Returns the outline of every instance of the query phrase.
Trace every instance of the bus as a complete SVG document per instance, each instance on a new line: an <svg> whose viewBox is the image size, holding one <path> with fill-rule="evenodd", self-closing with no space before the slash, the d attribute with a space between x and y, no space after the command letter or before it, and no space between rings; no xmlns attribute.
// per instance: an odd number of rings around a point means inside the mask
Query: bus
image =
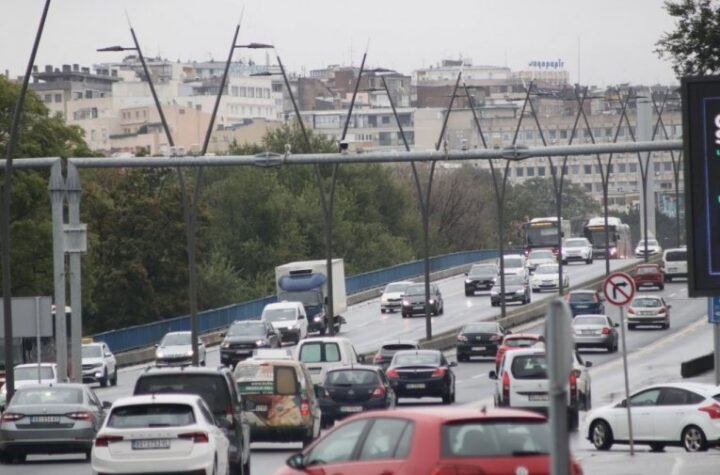
<svg viewBox="0 0 720 475"><path fill-rule="evenodd" d="M609 246L606 246L606 242L605 221L604 217L595 217L590 219L583 229L583 235L593 244L593 257L598 257L602 258L606 257L606 248L611 259L623 259L632 256L633 252L631 233L629 225L625 224L617 217L608 217L608 226Z"/></svg>
<svg viewBox="0 0 720 475"><path fill-rule="evenodd" d="M534 249L551 249L556 256L559 251L559 241L558 234L557 217L542 217L538 218L534 218L522 225L521 233L526 255ZM561 219L561 238L567 237L571 237L571 224L569 220L565 219Z"/></svg>

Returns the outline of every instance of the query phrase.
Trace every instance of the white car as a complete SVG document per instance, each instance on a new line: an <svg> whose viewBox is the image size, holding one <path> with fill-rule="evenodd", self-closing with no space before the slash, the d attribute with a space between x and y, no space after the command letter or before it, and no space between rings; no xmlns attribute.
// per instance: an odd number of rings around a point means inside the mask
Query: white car
<svg viewBox="0 0 720 475"><path fill-rule="evenodd" d="M411 281L402 281L398 282L393 282L388 284L385 288L381 297L380 307L381 309L381 313L397 311L401 309L403 296L407 287L415 283Z"/></svg>
<svg viewBox="0 0 720 475"><path fill-rule="evenodd" d="M66 380L66 378L59 378L56 363L40 363L39 371L37 362L30 364L22 364L14 366L14 388L17 389L21 387L33 384L44 384L61 382ZM0 411L4 410L7 402L7 388L5 384L0 389Z"/></svg>
<svg viewBox="0 0 720 475"><path fill-rule="evenodd" d="M192 364L193 352L191 341L191 332L186 331L180 332L171 332L166 334L156 349L155 362L155 366L187 366ZM202 341L198 340L197 344L198 350L198 361L200 365L205 366L206 356L206 349Z"/></svg>
<svg viewBox="0 0 720 475"><path fill-rule="evenodd" d="M550 250L544 249L537 249L529 252L527 259L527 267L529 272L533 273L540 265L557 263L557 258L554 253Z"/></svg>
<svg viewBox="0 0 720 475"><path fill-rule="evenodd" d="M720 387L708 384L689 383L667 383L650 386L635 392L630 397L634 444L649 445L652 451L661 451L667 445L683 447L688 452L706 451L708 447L720 445ZM599 450L608 450L615 444L629 444L626 401L621 401L592 411L586 415L582 433Z"/></svg>
<svg viewBox="0 0 720 475"><path fill-rule="evenodd" d="M116 359L105 342L100 342L96 343L82 344L82 378L84 383L89 383L98 382L101 386L105 387L109 384L113 386L117 385L117 368Z"/></svg>
<svg viewBox="0 0 720 475"><path fill-rule="evenodd" d="M504 267L504 275L510 275L514 274L524 276L526 279L528 276L528 271L526 263L526 257L521 254L508 254L503 257Z"/></svg>
<svg viewBox="0 0 720 475"><path fill-rule="evenodd" d="M96 437L91 455L91 467L94 475L105 473L146 474L155 472L180 473L201 473L205 475L228 474L228 440L203 399L196 395L155 394L144 396L136 396L118 399L113 405Z"/></svg>
<svg viewBox="0 0 720 475"><path fill-rule="evenodd" d="M685 247L680 248L666 249L663 254L662 263L664 274L664 278L666 282L670 282L675 278L685 278L688 276L687 263L687 248Z"/></svg>
<svg viewBox="0 0 720 475"><path fill-rule="evenodd" d="M647 240L647 256L654 256L658 255L662 253L662 249L657 240L652 238ZM635 250L635 256L640 258L645 256L645 240L641 240L638 244Z"/></svg>
<svg viewBox="0 0 720 475"><path fill-rule="evenodd" d="M567 264L572 261L582 261L588 264L593 264L593 250L592 245L588 239L583 237L567 238L563 243L561 254L562 263Z"/></svg>
<svg viewBox="0 0 720 475"><path fill-rule="evenodd" d="M544 264L544 265L540 265L530 279L532 291L536 293L545 290L554 290L559 288L559 264ZM569 276L566 270L563 274L563 288L567 289L570 284Z"/></svg>
<svg viewBox="0 0 720 475"><path fill-rule="evenodd" d="M282 302L272 303L265 306L261 315L261 320L268 322L272 325L274 329L280 333L281 343L285 341L289 341L296 344L307 337L308 331L308 321L305 309L301 302L292 302L284 301Z"/></svg>

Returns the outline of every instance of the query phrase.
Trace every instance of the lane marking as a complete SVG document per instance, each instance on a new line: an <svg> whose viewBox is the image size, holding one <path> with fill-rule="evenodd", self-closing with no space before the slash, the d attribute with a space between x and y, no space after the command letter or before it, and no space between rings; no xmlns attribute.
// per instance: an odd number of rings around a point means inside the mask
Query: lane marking
<svg viewBox="0 0 720 475"><path fill-rule="evenodd" d="M673 466L673 468L670 475L679 475L682 473L682 469L684 464L684 459L678 456L674 457L675 462Z"/></svg>

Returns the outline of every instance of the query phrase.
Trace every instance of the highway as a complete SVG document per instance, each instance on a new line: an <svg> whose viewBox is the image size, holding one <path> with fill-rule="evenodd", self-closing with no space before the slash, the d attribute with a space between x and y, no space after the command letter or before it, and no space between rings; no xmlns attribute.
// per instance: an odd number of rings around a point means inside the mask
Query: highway
<svg viewBox="0 0 720 475"><path fill-rule="evenodd" d="M671 328L667 330L645 329L627 332L631 390L654 382L680 380L679 367L682 360L707 352L711 347L712 334L706 321L706 299L688 299L684 282L666 284L665 292L643 291L649 294L662 294L673 307L671 311ZM581 462L586 474L597 475L613 474L624 475L646 474L663 475L714 473L716 453L687 454L680 448L668 448L665 453L651 454L642 446L632 460L626 447L616 447L608 453L600 453L578 434L573 434L571 440L572 451ZM382 340L398 338L419 338L425 335L425 318L402 319L399 314L380 314L379 301L375 299L352 307L345 313L348 323L341 334L349 338L361 352L374 350ZM490 307L487 295L464 297L463 275L438 281L445 300L445 315L433 318L433 331L437 333L458 327L467 322L491 318L499 314L499 309ZM622 397L623 379L621 353L609 354L599 350L583 350L582 355L585 360L594 362L591 369L593 406L598 407ZM455 370L457 381L457 405L491 406L495 382L488 379L488 372L494 368L494 360L487 359L461 363ZM89 464L76 457L31 457L25 465L2 465L2 475L29 474L85 475L91 473ZM299 444L253 444L252 474L257 475L272 475L285 459L300 448ZM120 369L118 386L113 388L97 388L100 399L110 401L129 394L142 367ZM568 265L571 286L601 275L604 271L604 262L598 260L592 265ZM543 332L542 321L527 323L513 331ZM219 364L218 348L208 349L208 365ZM401 400L401 404L439 404L440 400L424 399L420 400ZM551 298L555 293L533 294L533 300ZM619 321L617 310L609 307L608 314ZM629 261L613 261L613 269ZM454 351L447 354L454 360Z"/></svg>

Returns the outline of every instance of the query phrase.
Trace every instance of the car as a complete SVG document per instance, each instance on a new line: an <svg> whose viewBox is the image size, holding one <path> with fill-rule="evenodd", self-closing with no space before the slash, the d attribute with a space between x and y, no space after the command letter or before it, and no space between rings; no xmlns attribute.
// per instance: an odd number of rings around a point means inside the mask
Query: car
<svg viewBox="0 0 720 475"><path fill-rule="evenodd" d="M248 320L246 321L237 321L232 324L224 335L224 338L220 346L220 358L221 364L234 368L237 362L252 356L253 351L258 348L277 348L281 345L279 333L275 329L269 322L260 320Z"/></svg>
<svg viewBox="0 0 720 475"><path fill-rule="evenodd" d="M233 375L239 393L243 398L247 419L251 429L251 440L263 442L301 442L305 447L320 435L322 424L322 413L317 395L320 386L315 387L306 365L293 359L291 353L267 349L257 350L253 358L237 363Z"/></svg>
<svg viewBox="0 0 720 475"><path fill-rule="evenodd" d="M627 310L627 321L628 329L632 330L641 325L659 325L664 329L670 328L670 313L671 305L667 304L663 297L654 295L643 296L636 296L630 303Z"/></svg>
<svg viewBox="0 0 720 475"><path fill-rule="evenodd" d="M444 404L450 404L455 401L455 377L452 367L456 366L456 362L448 362L440 350L404 350L396 353L386 372L387 377L398 398L403 397L417 398L428 397L441 397Z"/></svg>
<svg viewBox="0 0 720 475"><path fill-rule="evenodd" d="M499 273L499 269L497 265L493 264L474 264L465 275L466 276L464 284L465 296L473 296L477 290L490 290L494 284Z"/></svg>
<svg viewBox="0 0 720 475"><path fill-rule="evenodd" d="M655 287L663 291L665 280L661 266L657 264L642 264L635 267L631 273L637 290L639 290L644 287Z"/></svg>
<svg viewBox="0 0 720 475"><path fill-rule="evenodd" d="M687 278L688 274L687 265L687 248L686 247L667 249L663 252L662 265L664 272L664 279L668 282L672 282L673 279L678 278Z"/></svg>
<svg viewBox="0 0 720 475"><path fill-rule="evenodd" d="M561 252L561 256L562 264L567 264L573 261L581 261L587 264L593 264L593 250L592 245L587 238L577 237L569 238L564 241Z"/></svg>
<svg viewBox="0 0 720 475"><path fill-rule="evenodd" d="M401 308L401 313L403 318L410 317L416 314L425 314L425 283L418 283L410 286L406 289ZM442 295L439 288L436 284L431 283L428 303L430 307L430 315L442 315L444 312L444 303Z"/></svg>
<svg viewBox="0 0 720 475"><path fill-rule="evenodd" d="M527 278L529 275L526 262L526 256L523 254L508 254L503 256L503 262L504 274L508 275L512 275L516 274Z"/></svg>
<svg viewBox="0 0 720 475"><path fill-rule="evenodd" d="M325 474L363 475L372 474L416 475L420 474L451 475L515 474L550 475L550 454L552 437L548 421L541 415L524 411L488 408L443 408L430 411L422 408L403 408L390 411L372 411L352 416L336 426L311 446L288 458L285 466L276 471L276 475ZM583 473L579 464L572 457L568 462L568 475L579 475Z"/></svg>
<svg viewBox="0 0 720 475"><path fill-rule="evenodd" d="M325 379L319 391L319 398L322 415L323 427L329 427L335 422L353 414L376 409L391 409L396 406L397 398L393 389L384 371L377 366L353 365L348 367L333 369L326 374Z"/></svg>
<svg viewBox="0 0 720 475"><path fill-rule="evenodd" d="M155 365L159 367L170 366L187 366L192 364L193 354L193 349L191 343L191 331L168 332L156 347L155 358ZM201 366L204 366L206 362L206 350L204 344L199 339L197 344L198 352L198 360Z"/></svg>
<svg viewBox="0 0 720 475"><path fill-rule="evenodd" d="M614 321L607 315L580 314L573 319L572 325L574 334L575 348L605 348L610 353L618 351L618 343L619 335L616 329L620 324Z"/></svg>
<svg viewBox="0 0 720 475"><path fill-rule="evenodd" d="M80 383L64 383L38 384L34 383L25 385L17 389L5 412L0 417L0 461L6 463L12 460L24 462L28 454L53 454L80 453L89 458L95 437L105 417L105 408L109 407L109 403L102 404L91 389Z"/></svg>
<svg viewBox="0 0 720 475"><path fill-rule="evenodd" d="M395 340L391 341L386 341L382 343L379 349L373 358L373 363L379 366L384 370L388 367L395 353L401 350L409 350L420 349L420 346L418 342L414 340Z"/></svg>
<svg viewBox="0 0 720 475"><path fill-rule="evenodd" d="M506 275L504 279L505 289L504 294L502 291L502 282L500 278L491 290L490 294L491 302L491 306L500 306L502 299L506 302L518 302L523 305L531 302L531 293L528 280L521 274L516 274L512 275Z"/></svg>
<svg viewBox="0 0 720 475"><path fill-rule="evenodd" d="M196 395L154 394L150 395L120 398L112 405L107 418L99 432L93 446L91 463L94 474L120 473L125 474L146 474L155 472L212 475L228 473L229 467L228 452L229 442L223 431L218 425L225 423L215 418L204 400Z"/></svg>
<svg viewBox="0 0 720 475"><path fill-rule="evenodd" d="M229 443L230 475L242 475L249 473L251 457L250 444L250 426L243 412L243 399L238 393L232 373L225 367L211 368L194 367L170 368L161 368L149 366L138 376L133 391L133 395L174 394L192 394L202 397L225 434Z"/></svg>
<svg viewBox="0 0 720 475"><path fill-rule="evenodd" d="M261 320L269 322L280 333L282 342L288 341L295 344L308 336L308 320L304 306L301 302L291 302L283 301L266 305L262 312Z"/></svg>
<svg viewBox="0 0 720 475"><path fill-rule="evenodd" d="M14 386L15 390L27 385L37 384L46 384L66 381L66 378L60 378L57 369L56 363L32 363L30 364L19 364L14 367ZM7 403L7 387L4 383L0 390L0 411L4 410Z"/></svg>
<svg viewBox="0 0 720 475"><path fill-rule="evenodd" d="M720 445L720 388L714 385L690 382L651 385L636 391L629 397L632 420L634 444L648 445L652 451L662 451L665 446L681 446L688 452L704 452L710 447ZM583 434L598 450L608 451L614 444L629 444L626 399L589 412L585 419Z"/></svg>
<svg viewBox="0 0 720 475"><path fill-rule="evenodd" d="M381 313L391 312L390 313L400 310L402 306L402 302L405 291L409 286L415 283L411 281L401 281L399 282L393 282L388 284L385 288L381 296L380 303Z"/></svg>
<svg viewBox="0 0 720 475"><path fill-rule="evenodd" d="M559 288L559 270L560 266L557 264L544 264L537 267L530 279L530 284L533 292L536 293L546 290L555 290ZM563 288L566 289L570 286L570 282L568 272L563 272Z"/></svg>
<svg viewBox="0 0 720 475"><path fill-rule="evenodd" d="M662 249L657 240L650 237L647 241L647 256L654 256L658 255L662 253ZM635 256L638 258L643 258L646 254L646 245L645 240L640 240L635 249Z"/></svg>
<svg viewBox="0 0 720 475"><path fill-rule="evenodd" d="M507 352L515 349L532 347L539 342L544 342L544 336L536 334L512 334L509 331L504 337L500 345L497 350L495 359L496 369L498 369L503 356Z"/></svg>
<svg viewBox="0 0 720 475"><path fill-rule="evenodd" d="M605 314L604 296L598 291L586 289L579 289L577 290L572 290L566 294L566 300L570 308L573 317L580 314Z"/></svg>
<svg viewBox="0 0 720 475"><path fill-rule="evenodd" d="M489 356L494 357L502 340L505 335L511 332L506 330L497 322L479 322L467 324L458 332L456 347L457 361L467 361L474 356Z"/></svg>
<svg viewBox="0 0 720 475"><path fill-rule="evenodd" d="M98 382L104 388L109 384L113 386L117 386L117 366L116 359L105 342L83 344L81 351L82 358L83 382L88 383Z"/></svg>
<svg viewBox="0 0 720 475"><path fill-rule="evenodd" d="M294 357L297 361L303 362L307 367L314 384L322 384L325 378L325 374L331 369L348 366L354 364L364 362L364 359L358 355L350 340L344 337L321 337L304 340L295 348Z"/></svg>
<svg viewBox="0 0 720 475"><path fill-rule="evenodd" d="M553 264L557 263L557 258L555 254L551 250L545 249L536 249L529 252L527 258L527 268L530 273L534 273L538 266L545 264Z"/></svg>

